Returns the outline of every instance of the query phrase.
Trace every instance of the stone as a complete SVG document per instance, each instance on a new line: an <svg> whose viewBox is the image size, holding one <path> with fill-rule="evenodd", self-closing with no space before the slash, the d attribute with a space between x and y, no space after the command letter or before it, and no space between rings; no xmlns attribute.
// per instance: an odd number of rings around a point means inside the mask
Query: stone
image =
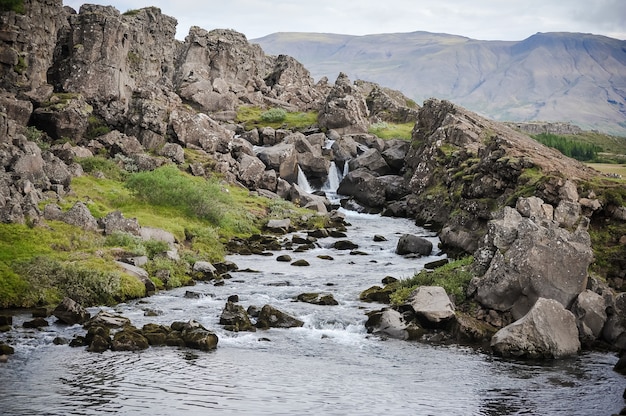
<svg viewBox="0 0 626 416"><path fill-rule="evenodd" d="M475 282L476 298L483 306L500 311L511 311L515 319L519 319L527 313L538 298L556 299L567 308L586 287L588 274L587 270L593 259L589 235L586 230L580 229L572 231L559 227L553 222L542 225L524 217L509 222L506 218L514 216L509 208L510 216L505 215L504 219L490 221L489 231L484 240L487 244L483 247L488 252L493 253L493 257L484 263L489 265L484 275ZM475 258L482 257L478 252Z"/></svg>
<svg viewBox="0 0 626 416"><path fill-rule="evenodd" d="M139 236L140 234L140 227L136 218L129 219L124 217L121 211L112 211L99 221L100 226L102 227L106 235L110 235L116 232L123 232Z"/></svg>
<svg viewBox="0 0 626 416"><path fill-rule="evenodd" d="M442 327L449 321L455 317L455 308L444 288L437 286L420 286L411 294L408 301L423 326L432 327Z"/></svg>
<svg viewBox="0 0 626 416"><path fill-rule="evenodd" d="M580 338L585 343L591 343L600 337L607 319L605 299L600 295L590 290L586 290L579 294L572 306L571 309L577 320Z"/></svg>
<svg viewBox="0 0 626 416"><path fill-rule="evenodd" d="M355 243L349 240L338 240L332 244L332 248L339 250L353 250L359 248L358 244Z"/></svg>
<svg viewBox="0 0 626 416"><path fill-rule="evenodd" d="M54 309L52 313L57 319L63 323L70 325L85 323L91 316L89 312L79 304L69 297L65 297L59 305Z"/></svg>
<svg viewBox="0 0 626 416"><path fill-rule="evenodd" d="M156 286L150 278L148 273L145 269L129 264L119 261L114 262L123 269L125 273L135 277L144 284L146 291L146 295L152 294L156 292Z"/></svg>
<svg viewBox="0 0 626 416"><path fill-rule="evenodd" d="M397 244L396 253L400 255L412 254L416 254L424 256L430 255L432 251L433 246L431 242L426 238L409 234L403 234L400 238Z"/></svg>
<svg viewBox="0 0 626 416"><path fill-rule="evenodd" d="M281 311L269 305L264 305L260 312L257 320L256 327L260 329L280 328L303 327L304 322Z"/></svg>
<svg viewBox="0 0 626 416"><path fill-rule="evenodd" d="M127 325L130 325L131 323L130 319L113 313L101 310L93 317L84 323L83 327L87 329L94 326L110 328L121 328Z"/></svg>
<svg viewBox="0 0 626 416"><path fill-rule="evenodd" d="M286 255L281 255L277 256L276 260L279 262L291 262L292 260L291 256L284 254Z"/></svg>
<svg viewBox="0 0 626 416"><path fill-rule="evenodd" d="M310 263L307 261L303 259L299 259L291 263L292 266L297 266L301 267L310 266Z"/></svg>
<svg viewBox="0 0 626 416"><path fill-rule="evenodd" d="M409 340L409 334L407 325L402 316L397 310L386 308L382 310L369 313L368 318L365 324L367 332L375 335L384 336L396 339L405 340Z"/></svg>
<svg viewBox="0 0 626 416"><path fill-rule="evenodd" d="M81 202L76 202L66 213L62 214L61 219L62 221L71 225L74 225L88 231L95 231L99 228L97 220L93 216L85 204Z"/></svg>
<svg viewBox="0 0 626 416"><path fill-rule="evenodd" d="M221 314L219 323L227 330L235 332L246 331L254 332L256 329L250 320L246 309L242 306L228 300Z"/></svg>
<svg viewBox="0 0 626 416"><path fill-rule="evenodd" d="M560 302L552 299L539 298L535 304L525 316L500 330L494 335L491 341L491 347L496 354L506 357L525 358L562 358L575 355L579 352L581 346L578 336L578 330L575 317L570 311L566 310Z"/></svg>
<svg viewBox="0 0 626 416"><path fill-rule="evenodd" d="M386 199L385 187L374 174L366 170L358 170L354 171L350 171L342 180L336 192L341 195L351 196L360 203L368 207L377 208L384 206Z"/></svg>
<svg viewBox="0 0 626 416"><path fill-rule="evenodd" d="M270 231L279 233L283 234L288 232L291 226L291 220L288 218L284 219L273 219L269 220L265 228Z"/></svg>
<svg viewBox="0 0 626 416"><path fill-rule="evenodd" d="M182 325L181 332L181 338L185 346L187 347L204 351L210 351L216 349L218 344L219 339L215 333L207 329L196 321L192 320ZM172 323L172 329L174 329L174 325Z"/></svg>
<svg viewBox="0 0 626 416"><path fill-rule="evenodd" d="M349 161L349 167L350 171L355 171L360 168L367 170L376 174L377 176L391 174L391 169L381 154L380 151L371 147L354 159Z"/></svg>
<svg viewBox="0 0 626 416"><path fill-rule="evenodd" d="M359 296L360 300L364 301L386 303L386 304L390 303L390 295L394 292L394 288L388 286L382 287L375 285L363 291Z"/></svg>
<svg viewBox="0 0 626 416"><path fill-rule="evenodd" d="M149 347L149 342L138 329L131 326L126 326L120 331L114 334L111 344L111 349L114 351L135 351L144 350Z"/></svg>
<svg viewBox="0 0 626 416"><path fill-rule="evenodd" d="M338 305L338 303L335 299L332 294L308 293L301 293L296 298L298 301L318 305Z"/></svg>
<svg viewBox="0 0 626 416"><path fill-rule="evenodd" d="M193 270L197 277L198 276L199 280L209 280L217 276L217 270L213 264L209 262L205 261L198 261L194 263Z"/></svg>
<svg viewBox="0 0 626 416"><path fill-rule="evenodd" d="M48 321L44 318L39 317L33 319L29 321L25 321L23 324L24 329L25 328L32 328L34 329L44 327L49 325Z"/></svg>

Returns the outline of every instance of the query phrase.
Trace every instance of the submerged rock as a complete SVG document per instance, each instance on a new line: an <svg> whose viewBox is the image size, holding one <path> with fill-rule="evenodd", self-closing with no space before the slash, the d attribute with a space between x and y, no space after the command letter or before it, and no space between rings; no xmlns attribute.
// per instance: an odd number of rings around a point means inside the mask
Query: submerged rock
<svg viewBox="0 0 626 416"><path fill-rule="evenodd" d="M256 327L260 329L280 328L303 327L304 322L281 311L269 305L264 305L259 314L257 321Z"/></svg>

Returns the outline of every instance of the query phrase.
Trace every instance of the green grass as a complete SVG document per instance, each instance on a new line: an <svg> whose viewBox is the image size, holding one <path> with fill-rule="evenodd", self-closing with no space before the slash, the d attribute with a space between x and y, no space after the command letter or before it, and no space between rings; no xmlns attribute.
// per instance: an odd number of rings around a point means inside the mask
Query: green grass
<svg viewBox="0 0 626 416"><path fill-rule="evenodd" d="M268 110L255 106L239 106L237 114L237 122L245 124L247 130L264 127L295 129L302 129L307 128L317 123L317 112L287 112L281 109L272 109Z"/></svg>
<svg viewBox="0 0 626 416"><path fill-rule="evenodd" d="M386 122L376 123L371 125L368 132L386 140L389 139L396 139L411 140L412 136L412 131L414 127L415 123L404 123L400 124Z"/></svg>
<svg viewBox="0 0 626 416"><path fill-rule="evenodd" d="M426 270L421 271L411 278L399 280L395 291L391 294L390 298L392 305L401 305L405 303L412 292L419 286L440 286L444 288L446 292L454 301L457 306L466 301L466 291L473 274L471 271L471 266L473 262L473 256L469 256L449 263L432 271Z"/></svg>

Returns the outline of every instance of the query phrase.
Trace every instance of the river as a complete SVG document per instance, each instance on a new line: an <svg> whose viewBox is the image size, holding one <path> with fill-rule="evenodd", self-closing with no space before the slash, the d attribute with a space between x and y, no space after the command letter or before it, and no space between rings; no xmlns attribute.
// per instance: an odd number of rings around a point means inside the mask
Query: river
<svg viewBox="0 0 626 416"><path fill-rule="evenodd" d="M90 415L113 414L152 415L311 415L608 415L621 411L626 380L612 369L618 358L612 353L586 352L575 358L555 361L533 362L504 360L467 347L437 345L395 340L385 340L367 334L364 325L366 312L383 306L359 301L359 293L389 275L398 278L409 277L426 263L444 257L438 253L421 259L399 257L394 251L399 235L410 232L430 239L437 247L437 236L407 220L347 212L348 236L366 255L354 255L331 248L333 238L319 239L317 248L303 253L287 252L294 260L307 259L310 267L297 267L276 260L276 256L229 256L241 269L252 269L260 272L234 272L223 287L205 283L156 294L148 298L104 309L127 316L137 328L150 322L170 325L174 321L195 319L219 335L218 349L211 352L157 346L141 352L90 353L81 348L52 344L57 335L69 339L85 331L79 326L62 326L49 317L50 326L38 331L20 327L30 316L18 313L14 318L15 330L0 335L17 350L0 368L0 413L4 415ZM242 306L270 304L306 322L303 327L242 333L226 332L217 322L228 297L237 294ZM320 306L294 301L296 295L306 292L332 293L339 306ZM388 241L373 242L374 234L384 235ZM184 296L189 289L201 297L192 299ZM147 310L159 311L159 316L146 316ZM333 260L321 260L320 255L332 256ZM101 308L92 308L93 315Z"/></svg>

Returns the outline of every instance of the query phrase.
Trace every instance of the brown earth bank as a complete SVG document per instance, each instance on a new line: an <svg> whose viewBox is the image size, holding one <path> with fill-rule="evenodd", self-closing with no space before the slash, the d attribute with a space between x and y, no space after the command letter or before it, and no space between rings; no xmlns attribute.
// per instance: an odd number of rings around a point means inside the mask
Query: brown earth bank
<svg viewBox="0 0 626 416"><path fill-rule="evenodd" d="M84 4L77 13L56 0L24 0L24 12L2 11L0 40L0 218L4 224L25 223L44 228L48 220L63 221L95 232L157 233L172 258L185 242L175 236L146 228L118 213L93 213L81 202L65 213L57 204L72 193L72 180L84 173L76 160L96 155L131 164L137 171L152 171L164 165L174 165L199 178L216 178L267 198L285 199L335 221L336 209L325 196L306 192L297 184L300 170L319 185L327 181L332 165L347 173L339 187L345 207L395 216L408 217L439 231L442 247L451 257L472 255L471 281L462 288L465 299L457 304L439 289L417 289L404 304L383 310L371 330L383 333L381 322L405 339L413 324L429 329L451 328L476 343L489 341L495 353L518 357L562 357L601 343L617 349L626 348L626 311L624 291L626 274L626 189L624 182L604 175L541 144L503 124L489 120L445 100L429 99L419 107L396 91L340 74L333 85L326 78L315 83L305 67L289 56L269 56L238 32L193 27L183 42L174 39L176 21L153 7L122 13L111 7ZM241 122L237 115L244 107L317 113L317 122L299 128L254 126ZM415 123L411 140L384 140L368 132L370 125L383 122ZM139 265L117 262L120 267L140 280L148 293L156 289L153 282L159 271L149 273ZM267 232L287 232L293 224L283 218L265 223ZM188 263L194 278L206 278L213 265ZM242 243L233 240L228 249L241 249ZM2 267L6 276L13 266L10 261ZM40 133L35 143L31 129Z"/></svg>

